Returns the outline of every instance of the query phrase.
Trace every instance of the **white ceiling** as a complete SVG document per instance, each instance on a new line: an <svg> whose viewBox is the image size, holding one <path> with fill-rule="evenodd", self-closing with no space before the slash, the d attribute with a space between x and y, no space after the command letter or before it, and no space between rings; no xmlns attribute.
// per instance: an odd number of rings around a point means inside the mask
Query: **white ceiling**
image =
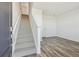
<svg viewBox="0 0 79 59"><path fill-rule="evenodd" d="M66 12L79 8L79 2L34 2L33 5L34 8L38 8L43 10L45 14L46 13L49 14L57 16L55 15L59 15Z"/></svg>

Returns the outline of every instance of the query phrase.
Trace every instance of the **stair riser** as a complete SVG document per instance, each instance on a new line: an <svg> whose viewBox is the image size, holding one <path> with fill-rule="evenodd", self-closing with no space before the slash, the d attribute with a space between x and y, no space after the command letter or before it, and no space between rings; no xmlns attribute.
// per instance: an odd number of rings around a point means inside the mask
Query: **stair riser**
<svg viewBox="0 0 79 59"><path fill-rule="evenodd" d="M27 48L31 46L34 46L34 43L32 42L27 42L29 43L26 43L22 44L24 43L18 44L16 44L16 48L15 49L17 50L23 48L27 47L25 48Z"/></svg>
<svg viewBox="0 0 79 59"><path fill-rule="evenodd" d="M25 35L28 36L26 35L31 35L33 34L29 32L25 33L27 32L21 32L23 33L19 32L18 35L19 36Z"/></svg>
<svg viewBox="0 0 79 59"><path fill-rule="evenodd" d="M31 50L20 52L19 53L15 53L14 57L21 57L26 56L31 54L35 54L36 52L36 50L35 49L31 49Z"/></svg>
<svg viewBox="0 0 79 59"><path fill-rule="evenodd" d="M20 38L25 37L23 38L27 37L28 38L29 37L33 38L32 34L24 35L20 34L22 35L18 35L17 39Z"/></svg>
<svg viewBox="0 0 79 59"><path fill-rule="evenodd" d="M20 40L16 43L19 44L21 44L27 42L33 42L33 40L28 40L24 41Z"/></svg>

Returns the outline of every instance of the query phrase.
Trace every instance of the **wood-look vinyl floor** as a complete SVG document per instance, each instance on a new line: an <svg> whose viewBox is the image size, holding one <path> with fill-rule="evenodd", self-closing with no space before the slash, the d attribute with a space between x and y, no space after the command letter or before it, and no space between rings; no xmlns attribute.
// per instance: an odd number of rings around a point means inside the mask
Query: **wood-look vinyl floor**
<svg viewBox="0 0 79 59"><path fill-rule="evenodd" d="M49 37L47 38L43 38L41 52L42 50L41 56L44 57L79 57L79 42L76 42L62 38L58 37Z"/></svg>
<svg viewBox="0 0 79 59"><path fill-rule="evenodd" d="M48 38L43 38L43 41L41 43L41 51L42 51L40 56L43 57L79 57L79 42L77 42L69 40L63 38L57 37L46 37ZM31 55L27 56L29 57L39 57L35 54Z"/></svg>

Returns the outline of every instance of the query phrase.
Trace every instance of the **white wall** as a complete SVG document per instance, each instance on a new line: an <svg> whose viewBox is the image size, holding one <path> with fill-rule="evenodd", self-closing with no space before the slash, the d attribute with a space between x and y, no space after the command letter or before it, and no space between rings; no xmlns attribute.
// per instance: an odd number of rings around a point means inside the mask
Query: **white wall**
<svg viewBox="0 0 79 59"><path fill-rule="evenodd" d="M35 43L36 49L36 53L39 54L41 53L41 51L40 48L41 50L40 43L40 42L42 38L41 36L43 35L41 35L42 31L41 33L42 27L42 11L39 9L33 8L33 6L29 7L31 8L30 13L30 22L33 35Z"/></svg>
<svg viewBox="0 0 79 59"><path fill-rule="evenodd" d="M12 20L13 18L12 23L13 28L14 27L20 14L21 13L20 10L20 4L16 2L13 2L12 5Z"/></svg>
<svg viewBox="0 0 79 59"><path fill-rule="evenodd" d="M38 26L42 26L42 17L43 13L42 15L42 10L34 8L32 8L32 12L33 18L34 18L37 25Z"/></svg>
<svg viewBox="0 0 79 59"><path fill-rule="evenodd" d="M16 2L13 2L12 5L12 21L13 33L13 40L15 40L16 39L18 30L21 17L20 6L20 4Z"/></svg>
<svg viewBox="0 0 79 59"><path fill-rule="evenodd" d="M42 32L42 37L46 37L57 36L67 39L75 41L78 41L79 43L79 9L76 9L71 11L61 14L63 15L56 16L52 16L48 14L43 14L43 32L42 30L43 34Z"/></svg>
<svg viewBox="0 0 79 59"><path fill-rule="evenodd" d="M60 37L68 39L75 41L78 41L79 43L79 9L73 11L71 11L64 14L62 14L62 15L57 17L57 23L56 21L57 27L57 35Z"/></svg>
<svg viewBox="0 0 79 59"><path fill-rule="evenodd" d="M20 3L21 9L21 14L29 15L29 2L22 2Z"/></svg>
<svg viewBox="0 0 79 59"><path fill-rule="evenodd" d="M42 32L43 35L41 36L46 37L56 36L56 17L54 16L43 14L43 32L42 30L43 34Z"/></svg>
<svg viewBox="0 0 79 59"><path fill-rule="evenodd" d="M42 10L36 8L32 8L32 15L34 19L37 26L37 28L38 26L41 30L42 31L42 26L43 20L43 15ZM41 31L41 36L42 38L42 33Z"/></svg>
<svg viewBox="0 0 79 59"><path fill-rule="evenodd" d="M17 35L20 23L21 17L20 6L18 2L13 2L12 5L12 25L13 29L12 34L12 57L14 54L15 45L16 43Z"/></svg>

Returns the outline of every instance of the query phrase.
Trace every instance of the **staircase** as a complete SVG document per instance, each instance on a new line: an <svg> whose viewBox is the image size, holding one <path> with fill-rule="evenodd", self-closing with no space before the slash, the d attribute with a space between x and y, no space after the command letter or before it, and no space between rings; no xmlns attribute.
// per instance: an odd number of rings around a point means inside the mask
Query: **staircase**
<svg viewBox="0 0 79 59"><path fill-rule="evenodd" d="M35 46L33 37L31 29L29 20L28 16L22 15L21 23L19 29L18 36L16 42L14 54L15 57L27 56L28 55L36 53L35 52Z"/></svg>

